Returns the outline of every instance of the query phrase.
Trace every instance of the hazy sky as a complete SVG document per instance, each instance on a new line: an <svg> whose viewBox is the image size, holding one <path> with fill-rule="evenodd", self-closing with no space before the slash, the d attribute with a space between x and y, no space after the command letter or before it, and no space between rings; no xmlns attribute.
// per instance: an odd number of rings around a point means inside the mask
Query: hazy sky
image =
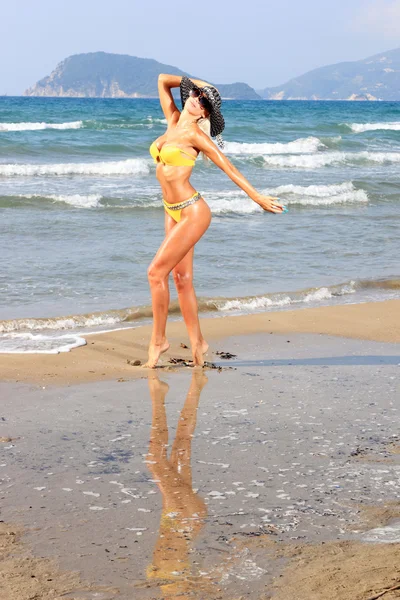
<svg viewBox="0 0 400 600"><path fill-rule="evenodd" d="M400 46L400 0L148 0L66 0L3 0L1 9L0 64L0 94L20 94L39 79L49 74L60 61L72 54L102 50L155 59L216 83L244 81L258 89L283 83L290 78L317 67L346 60L356 60Z"/></svg>

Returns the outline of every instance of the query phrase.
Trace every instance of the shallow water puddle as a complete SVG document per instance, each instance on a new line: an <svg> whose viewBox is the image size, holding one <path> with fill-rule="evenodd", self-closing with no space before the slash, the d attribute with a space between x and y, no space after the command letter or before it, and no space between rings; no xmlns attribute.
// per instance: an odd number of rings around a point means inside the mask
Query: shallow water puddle
<svg viewBox="0 0 400 600"><path fill-rule="evenodd" d="M1 519L26 525L35 554L58 557L63 568L81 571L82 580L119 588L118 600L185 597L220 598L241 596L250 598L267 587L278 570L267 550L268 542L301 543L350 538L349 525L359 521L357 505L397 500L400 455L389 453L399 430L399 410L395 401L397 365L390 363L365 364L364 356L385 356L387 345L311 336L293 336L289 349L285 338L253 336L248 346L241 339L241 351L234 372L151 373L147 381L107 382L60 388L34 389L29 386L1 386L3 398L0 436L14 441L1 446L0 489L3 497ZM388 527L364 533L365 541L399 541L400 524L395 522ZM82 600L110 600L115 592L84 590L84 586L70 597ZM257 376L247 373L250 362ZM234 341L228 346L237 353Z"/></svg>

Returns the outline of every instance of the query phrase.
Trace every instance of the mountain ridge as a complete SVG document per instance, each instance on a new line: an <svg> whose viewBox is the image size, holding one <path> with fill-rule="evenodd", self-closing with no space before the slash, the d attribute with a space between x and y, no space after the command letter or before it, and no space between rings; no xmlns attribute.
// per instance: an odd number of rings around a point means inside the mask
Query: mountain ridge
<svg viewBox="0 0 400 600"><path fill-rule="evenodd" d="M163 72L179 75L191 75L173 66L164 64L152 59L100 52L73 55L60 62L49 76L44 77L24 92L24 96L77 97L146 98L158 97L157 84L158 75ZM222 96L234 99L262 99L247 83L238 82L230 84L216 84Z"/></svg>
<svg viewBox="0 0 400 600"><path fill-rule="evenodd" d="M333 64L311 70L300 76L291 79L283 85L266 88L258 91L264 99L277 100L375 100L400 101L400 48L381 53L356 61L350 61Z"/></svg>
<svg viewBox="0 0 400 600"><path fill-rule="evenodd" d="M269 87L256 91L246 83L216 84L223 98L228 99L251 100L370 100L400 101L400 47L356 61L348 61L320 67L294 78L279 86ZM178 75L191 75L174 66L161 63L153 59L101 52L93 52L69 56L58 64L49 76L44 77L24 92L24 96L131 98L158 98L157 79L159 73L166 72Z"/></svg>

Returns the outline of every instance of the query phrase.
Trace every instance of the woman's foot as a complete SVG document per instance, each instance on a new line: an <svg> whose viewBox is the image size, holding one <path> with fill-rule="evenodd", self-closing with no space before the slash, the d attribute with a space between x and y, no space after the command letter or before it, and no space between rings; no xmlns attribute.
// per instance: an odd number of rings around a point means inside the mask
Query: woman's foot
<svg viewBox="0 0 400 600"><path fill-rule="evenodd" d="M156 344L150 343L148 354L148 361L142 366L145 368L155 368L162 353L166 352L169 348L169 344L167 340L168 339L164 339L162 343Z"/></svg>
<svg viewBox="0 0 400 600"><path fill-rule="evenodd" d="M202 350L202 353L205 354L206 354L209 348L209 344L203 339L202 340L201 346Z"/></svg>
<svg viewBox="0 0 400 600"><path fill-rule="evenodd" d="M204 366L204 359L203 344L199 344L197 345L192 347L192 363L193 367L199 366L202 367ZM207 347L208 349L208 344Z"/></svg>

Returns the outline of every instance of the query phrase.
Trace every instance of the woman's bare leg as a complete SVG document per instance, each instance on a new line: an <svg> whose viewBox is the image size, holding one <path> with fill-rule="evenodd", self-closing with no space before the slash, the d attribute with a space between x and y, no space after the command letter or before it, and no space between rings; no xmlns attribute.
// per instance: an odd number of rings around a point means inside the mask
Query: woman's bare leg
<svg viewBox="0 0 400 600"><path fill-rule="evenodd" d="M153 330L149 350L149 357L145 367L155 368L160 355L168 346L165 333L169 302L168 278L170 273L183 259L207 230L211 220L211 212L206 202L202 199L183 210L186 214L182 216L182 220L171 228L159 249L148 270L148 275L152 298L153 314ZM202 366L204 362L201 349L202 343L199 331L196 327L189 334L194 364Z"/></svg>
<svg viewBox="0 0 400 600"><path fill-rule="evenodd" d="M193 283L193 268L194 246L176 266L173 270L173 274L175 285L177 290L180 308L188 331L190 340L200 340L202 354L206 353L209 347L201 332L198 314L198 306ZM171 230L176 222L166 213L166 221L165 225L167 234Z"/></svg>

